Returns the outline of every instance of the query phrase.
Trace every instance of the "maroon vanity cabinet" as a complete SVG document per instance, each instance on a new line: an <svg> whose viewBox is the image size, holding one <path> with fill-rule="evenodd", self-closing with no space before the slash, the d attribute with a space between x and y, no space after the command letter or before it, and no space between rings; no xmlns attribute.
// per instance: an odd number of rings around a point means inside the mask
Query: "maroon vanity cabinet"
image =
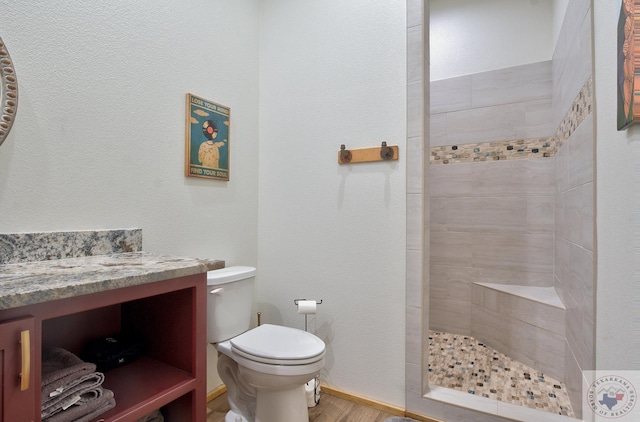
<svg viewBox="0 0 640 422"><path fill-rule="evenodd" d="M195 274L140 284L0 310L0 353L2 360L0 394L0 422L40 422L41 386L41 352L43 347L59 346L79 355L88 340L119 334L132 336L140 340L145 347L141 359L105 373L104 387L114 391L116 406L96 419L107 422L133 422L157 409L161 410L167 422L206 422L206 272Z"/></svg>

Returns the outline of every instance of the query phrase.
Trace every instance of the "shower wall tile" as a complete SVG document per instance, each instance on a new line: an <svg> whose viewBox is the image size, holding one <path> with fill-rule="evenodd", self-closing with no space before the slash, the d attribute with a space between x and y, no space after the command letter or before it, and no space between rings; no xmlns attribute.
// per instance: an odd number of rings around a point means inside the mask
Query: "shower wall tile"
<svg viewBox="0 0 640 422"><path fill-rule="evenodd" d="M568 233L567 224L565 224L565 219L566 211L565 213L566 194L559 194L555 196L554 215L554 220L555 218L554 227L555 225L554 232L556 239L568 239Z"/></svg>
<svg viewBox="0 0 640 422"><path fill-rule="evenodd" d="M405 315L405 354L405 405L408 411L442 414L443 404L423 399L423 393L428 385L427 377L423 375L422 369L427 367L428 363L422 352L424 345L422 326L429 323L428 314L429 310L428 293L429 286L428 269L430 264L428 239L429 215L429 202L428 191L425 184L429 150L429 129L430 123L429 108L428 21L429 0L406 0L408 49L407 60L408 77L407 86L407 158L406 249L407 269L405 283L406 298Z"/></svg>
<svg viewBox="0 0 640 422"><path fill-rule="evenodd" d="M506 354L555 378L564 379L565 342L564 336L542 329L512 318L502 318L498 313L479 306L473 306L471 317L471 336Z"/></svg>
<svg viewBox="0 0 640 422"><path fill-rule="evenodd" d="M430 164L445 164L479 162L503 160L518 160L530 158L546 158L555 156L569 140L581 123L590 116L593 102L593 82L590 76L574 98L570 108L561 119L555 132L551 137L545 127L554 127L549 123L545 124L542 120L545 113L542 109L546 100L525 103L513 104L514 107L524 107L526 125L524 130L528 136L537 136L523 139L517 138L497 141L463 142L447 145L451 140L448 130L440 127L434 129L437 133L439 145L430 148ZM531 116L539 116L541 125L534 128ZM433 116L444 116L448 122L455 113L441 113ZM554 118L549 118L547 122L553 122Z"/></svg>
<svg viewBox="0 0 640 422"><path fill-rule="evenodd" d="M405 385L407 396L406 394L406 399L408 402L410 398L421 398L422 396L421 384L422 376L422 370L421 365L417 364L409 363L405 362Z"/></svg>
<svg viewBox="0 0 640 422"><path fill-rule="evenodd" d="M422 7L423 0L407 0L406 4L407 8L407 28L411 28L415 26L419 26L422 25L423 10Z"/></svg>
<svg viewBox="0 0 640 422"><path fill-rule="evenodd" d="M532 71L535 67L544 68L546 64L538 63L520 73L506 70L471 76L472 104L467 107L467 84L461 78L431 83L431 147L446 150L442 155L429 166L428 185L432 193L431 218L431 256L436 264L431 272L431 316L445 327L456 312L446 314L446 304L456 308L466 295L465 284L468 276L478 281L539 286L554 286L558 295L569 310L565 317L567 341L555 333L529 331L529 325L514 317L492 325L501 303L496 296L486 301L489 310L477 305L479 298L476 293L470 322L472 330L483 329L488 338L507 347L524 347L538 354L531 362L532 366L556 365L545 372L556 371L567 384L576 414L581 412L581 369L593 368L594 204L594 171L591 63L590 3L583 0L570 0L551 64L546 62L548 97L535 99L531 98L544 90L544 78ZM524 149L525 159L512 160L522 156L492 152L536 137L549 139L549 158L537 159L544 154L532 152L536 145ZM495 228L496 218L490 213L501 201L515 212L503 215L504 227ZM533 82L515 82L531 69ZM521 205L507 204L509 199L516 199L526 206L523 213ZM540 91L518 90L540 84ZM515 215L521 215L520 225L516 224ZM471 259L469 255L469 235L471 235ZM507 312L522 311L517 306ZM502 126L497 128L489 124L495 122ZM436 304L438 299L450 302ZM501 78L505 85L496 84Z"/></svg>
<svg viewBox="0 0 640 422"><path fill-rule="evenodd" d="M423 72L423 57L422 50L423 46L422 39L422 26L408 27L407 34L407 78L408 82L412 82L421 80Z"/></svg>
<svg viewBox="0 0 640 422"><path fill-rule="evenodd" d="M570 0L563 25L553 57L553 110L556 125L570 106L580 88L592 73L591 31L590 7L589 2L582 0Z"/></svg>
<svg viewBox="0 0 640 422"><path fill-rule="evenodd" d="M594 320L593 302L594 298L594 256L593 252L576 245L567 243L568 257L564 257L570 265L566 265L565 282L567 293L573 297L580 310L587 319Z"/></svg>
<svg viewBox="0 0 640 422"><path fill-rule="evenodd" d="M571 137L571 141L566 144L567 156L571 158L567 160L567 180L566 184L567 188L572 188L593 181L594 169L594 156L593 115L590 114L578 127Z"/></svg>
<svg viewBox="0 0 640 422"><path fill-rule="evenodd" d="M499 192L503 195L555 195L554 171L555 165L553 159L525 159L523 160L471 163L472 168L473 192L477 195L492 195ZM450 166L455 167L460 165Z"/></svg>
<svg viewBox="0 0 640 422"><path fill-rule="evenodd" d="M566 340L569 347L572 351L575 357L577 364L584 370L594 369L593 350L593 324L588 319L584 318L584 315L571 296L568 295L566 320L567 330Z"/></svg>
<svg viewBox="0 0 640 422"><path fill-rule="evenodd" d="M548 137L555 132L557 125L553 123L552 101L549 97L547 99L529 102L525 104L525 137L528 139L533 138Z"/></svg>
<svg viewBox="0 0 640 422"><path fill-rule="evenodd" d="M471 97L471 76L462 76L436 81L432 81L430 85L431 105L431 115L436 114L469 109L472 108Z"/></svg>
<svg viewBox="0 0 640 422"><path fill-rule="evenodd" d="M408 83L407 88L407 138L422 137L424 108L423 101L423 86L420 80Z"/></svg>
<svg viewBox="0 0 640 422"><path fill-rule="evenodd" d="M440 230L453 232L460 231L469 231L469 226L473 226L472 220L473 214L468 207L469 203L474 198L466 197L456 197L452 198L438 198L434 199L435 215L436 221L432 230Z"/></svg>
<svg viewBox="0 0 640 422"><path fill-rule="evenodd" d="M445 405L444 410L443 420L449 421L470 422L508 422L512 420L485 413L481 413L471 410L456 406L449 405Z"/></svg>
<svg viewBox="0 0 640 422"><path fill-rule="evenodd" d="M454 217L458 214L464 214L459 212L455 213L456 205L463 207L472 215L466 216L466 221L461 221L457 222L461 228L468 231L479 232L492 232L523 233L527 231L526 216L527 204L522 197L496 196L482 196L484 197L462 198L453 198L449 200L461 202L458 204L453 204L450 215Z"/></svg>
<svg viewBox="0 0 640 422"><path fill-rule="evenodd" d="M472 87L471 91L472 101L472 107L476 108L546 99L550 99L552 95L552 71L551 60L541 62L479 73L472 75Z"/></svg>
<svg viewBox="0 0 640 422"><path fill-rule="evenodd" d="M554 230L554 219L555 197L551 195L543 195L539 196L526 196L526 224L527 232L532 233L552 233Z"/></svg>
<svg viewBox="0 0 640 422"><path fill-rule="evenodd" d="M583 315L582 324L582 332L583 336L580 342L584 348L581 349L583 353L582 368L586 370L595 370L596 366L595 353L595 328L592 320L590 320Z"/></svg>
<svg viewBox="0 0 640 422"><path fill-rule="evenodd" d="M553 276L549 273L536 272L517 270L490 268L484 268L472 267L473 281L482 282L488 282L492 283L542 287L549 287L553 286Z"/></svg>
<svg viewBox="0 0 640 422"><path fill-rule="evenodd" d="M562 207L564 227L562 229L561 234L566 234L566 239L587 249L593 250L594 223L593 181L561 194L563 202Z"/></svg>
<svg viewBox="0 0 640 422"><path fill-rule="evenodd" d="M419 194L407 194L406 211L407 226L406 231L407 237L406 241L408 250L422 250L423 246L423 237L422 232L425 218L429 218L424 214L423 201L423 195Z"/></svg>
<svg viewBox="0 0 640 422"><path fill-rule="evenodd" d="M423 194L423 175L424 171L423 166L423 154L424 150L423 145L424 140L423 137L417 137L413 138L408 138L406 148L406 168L406 188L408 194Z"/></svg>
<svg viewBox="0 0 640 422"><path fill-rule="evenodd" d="M560 123L556 136L559 141L556 156L556 176L557 194L555 204L555 274L554 285L559 296L567 308L566 331L565 382L577 417L581 417L582 405L582 370L594 369L594 329L592 321L594 316L593 298L594 292L594 183L594 124L592 112L593 90L591 75L592 69L591 42L591 15L590 2L579 0L570 0L553 58L554 90L553 105L554 121ZM564 115L567 108L577 117L573 120Z"/></svg>
<svg viewBox="0 0 640 422"><path fill-rule="evenodd" d="M432 207L432 217L436 218L434 230L477 232L500 232L523 233L528 232L527 221L527 201L521 197L494 196L483 196L481 197L464 197L438 198L434 199L435 211Z"/></svg>
<svg viewBox="0 0 640 422"><path fill-rule="evenodd" d="M437 198L430 198L430 231L447 231L447 222L448 218L447 214L449 198L443 197Z"/></svg>
<svg viewBox="0 0 640 422"><path fill-rule="evenodd" d="M593 118L591 114L584 119L557 153L556 162L557 192L564 192L581 185L592 181L594 172L594 153Z"/></svg>
<svg viewBox="0 0 640 422"><path fill-rule="evenodd" d="M421 307L415 307L407 306L405 309L406 314L405 318L406 322L405 343L405 361L408 363L419 364L421 363L422 349L422 334L421 326L422 328Z"/></svg>
<svg viewBox="0 0 640 422"><path fill-rule="evenodd" d="M468 301L463 301L447 300L431 298L430 302L429 321L429 326L431 330L440 331L465 335L471 335L471 309Z"/></svg>
<svg viewBox="0 0 640 422"><path fill-rule="evenodd" d="M444 402L431 399L424 400L422 387L418 390L416 387L407 389L408 394L405 399L405 405L408 411L440 420L444 420ZM412 386L421 386L420 382L422 381L422 368L412 364L407 364L405 369L407 375L406 382ZM423 378L426 380L426 376Z"/></svg>
<svg viewBox="0 0 640 422"><path fill-rule="evenodd" d="M513 139L522 139L526 138L525 123L525 105L521 103L479 108L475 108L447 113L446 127L447 145L464 144L493 141L501 141Z"/></svg>
<svg viewBox="0 0 640 422"><path fill-rule="evenodd" d="M556 293L565 307L566 309L567 297L568 293L565 292L564 286L560 281L556 275L554 273L554 282L553 286Z"/></svg>
<svg viewBox="0 0 640 422"><path fill-rule="evenodd" d="M440 400L446 403L452 403L451 407L456 407L456 404L464 403L467 408L460 412L448 412L445 414L454 416L451 420L449 416L440 420L453 421L475 421L479 420L486 422L487 420L482 416L494 417L489 415L497 414L498 409L497 400L487 400L482 396L478 394L470 394L461 390L439 386L437 386L429 391L429 396L436 400ZM493 418L488 420L494 421Z"/></svg>
<svg viewBox="0 0 640 422"><path fill-rule="evenodd" d="M565 383L576 418L582 421L582 406L577 404L582 404L582 388L583 378L582 371L575 358L568 344L566 344L565 369Z"/></svg>
<svg viewBox="0 0 640 422"><path fill-rule="evenodd" d="M473 241L473 237L472 233L458 232L431 232L430 237L430 246L431 252L430 257L431 265L442 265L455 266L461 263L468 263L472 261Z"/></svg>
<svg viewBox="0 0 640 422"><path fill-rule="evenodd" d="M554 171L555 167L554 158L543 160L496 161L477 163L457 163L453 165L429 166L431 250L430 293L431 300L430 329L457 329L454 334L471 327L462 327L460 321L450 321L451 317L461 312L462 302L471 307L470 288L472 281L546 287L553 286L553 240L555 201ZM457 306L453 315L445 312L442 301L448 305ZM564 324L564 315L556 328L561 331Z"/></svg>
<svg viewBox="0 0 640 422"><path fill-rule="evenodd" d="M422 260L422 251L416 250L406 250L406 306L419 307L422 305L422 291L423 283Z"/></svg>
<svg viewBox="0 0 640 422"><path fill-rule="evenodd" d="M559 91L561 88L561 79L562 71L566 66L569 52L568 47L568 35L564 28L558 35L552 59L552 102L553 122L556 127L558 126L562 117L560 110L566 110L566 104L559 104L561 96Z"/></svg>
<svg viewBox="0 0 640 422"><path fill-rule="evenodd" d="M567 59L567 65L563 70L561 77L561 84L563 87L563 94L568 97L566 101L571 101L571 94L579 91L581 86L588 80L592 73L591 50L592 50L591 41L591 24L590 13L586 13L580 23L580 27L575 33L574 41L570 43L569 53Z"/></svg>
<svg viewBox="0 0 640 422"><path fill-rule="evenodd" d="M479 163L462 163L456 165L448 166L444 165L440 166L427 166L428 176L428 183L429 195L431 199L441 197L464 196L470 196L473 191L473 166Z"/></svg>
<svg viewBox="0 0 640 422"><path fill-rule="evenodd" d="M577 28L579 28L584 19L590 11L591 7L589 1L581 0L570 0L568 4L566 13L574 18L569 19L565 18L565 22L563 24L563 30L570 34L573 34L573 37L578 37L577 32ZM566 25L566 29L564 28Z"/></svg>
<svg viewBox="0 0 640 422"><path fill-rule="evenodd" d="M556 186L556 192L564 192L569 189L569 169L570 161L569 146L560 149L556 154L554 158L555 164Z"/></svg>
<svg viewBox="0 0 640 422"><path fill-rule="evenodd" d="M453 266L431 265L430 274L430 278L432 283L432 287L429 292L431 298L449 300L471 302L471 287L474 280L473 268L464 266Z"/></svg>
<svg viewBox="0 0 640 422"><path fill-rule="evenodd" d="M431 98L430 114L438 120L430 129L433 140L431 147L450 145L462 145L494 141L506 141L515 139L548 138L552 136L557 124L552 123L552 96L551 61L530 64L430 82Z"/></svg>
<svg viewBox="0 0 640 422"><path fill-rule="evenodd" d="M472 284L472 304L496 312L503 317L512 318L549 331L564 336L565 332L565 310L530 300L475 284Z"/></svg>
<svg viewBox="0 0 640 422"><path fill-rule="evenodd" d="M474 267L494 268L525 271L553 273L553 234L524 234L478 233L472 233L472 251Z"/></svg>
<svg viewBox="0 0 640 422"><path fill-rule="evenodd" d="M571 270L570 251L572 245L567 240L556 237L554 247L554 264L555 262L554 271L555 277L557 278L556 289L562 301L566 304L566 297L569 293L568 283L570 279Z"/></svg>
<svg viewBox="0 0 640 422"><path fill-rule="evenodd" d="M430 146L433 147L446 145L448 144L446 128L446 122L447 118L446 114L432 114L430 117L430 135L431 139Z"/></svg>

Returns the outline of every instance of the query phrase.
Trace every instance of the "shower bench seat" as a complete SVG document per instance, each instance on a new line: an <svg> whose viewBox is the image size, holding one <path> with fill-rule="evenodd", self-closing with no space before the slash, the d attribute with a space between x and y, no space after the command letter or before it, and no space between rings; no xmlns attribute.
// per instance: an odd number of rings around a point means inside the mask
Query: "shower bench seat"
<svg viewBox="0 0 640 422"><path fill-rule="evenodd" d="M564 379L565 335L565 308L553 287L545 287L475 282L472 284L471 335L495 349L557 379Z"/></svg>

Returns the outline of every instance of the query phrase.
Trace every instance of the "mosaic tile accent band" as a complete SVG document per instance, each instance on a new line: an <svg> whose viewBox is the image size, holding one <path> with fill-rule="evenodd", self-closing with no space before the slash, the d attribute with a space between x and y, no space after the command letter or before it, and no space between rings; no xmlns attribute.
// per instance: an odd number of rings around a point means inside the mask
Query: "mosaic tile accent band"
<svg viewBox="0 0 640 422"><path fill-rule="evenodd" d="M428 378L430 384L436 385L504 402L571 417L575 417L565 385L559 381L552 378L487 346L473 337L441 332L429 331L429 359Z"/></svg>
<svg viewBox="0 0 640 422"><path fill-rule="evenodd" d="M54 232L16 233L0 234L0 264L9 264L88 256L127 252L139 252L142 248L142 229L118 229L117 230Z"/></svg>
<svg viewBox="0 0 640 422"><path fill-rule="evenodd" d="M578 94L571 107L560 124L555 135L549 138L538 138L488 142L471 144L454 145L434 147L430 149L430 164L447 164L530 158L543 158L552 157L564 144L571 136L576 129L592 111L593 95L593 87L592 78L589 78Z"/></svg>

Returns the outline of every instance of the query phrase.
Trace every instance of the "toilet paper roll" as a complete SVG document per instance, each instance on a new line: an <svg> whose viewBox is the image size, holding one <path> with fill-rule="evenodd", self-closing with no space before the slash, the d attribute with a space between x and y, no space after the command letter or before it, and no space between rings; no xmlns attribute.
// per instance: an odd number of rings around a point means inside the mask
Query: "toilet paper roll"
<svg viewBox="0 0 640 422"><path fill-rule="evenodd" d="M299 301L298 302L298 314L315 314L316 312L316 305L317 307L316 301L312 300L301 300Z"/></svg>

